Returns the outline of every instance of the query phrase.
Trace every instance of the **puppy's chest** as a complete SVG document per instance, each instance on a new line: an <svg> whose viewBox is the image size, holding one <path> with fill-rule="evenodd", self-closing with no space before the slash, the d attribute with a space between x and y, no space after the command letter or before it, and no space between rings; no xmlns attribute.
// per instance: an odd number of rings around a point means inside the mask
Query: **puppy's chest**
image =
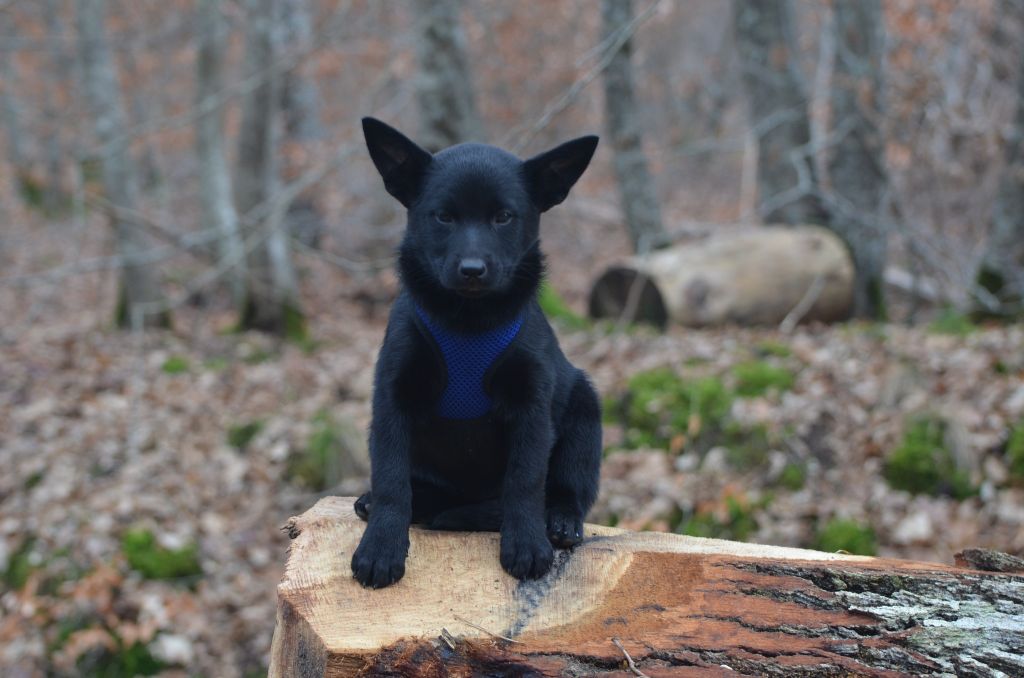
<svg viewBox="0 0 1024 678"><path fill-rule="evenodd" d="M524 320L519 316L504 325L482 332L470 334L452 331L431 318L421 308L416 307L419 328L425 339L432 347L433 359L442 377L442 388L433 414L447 420L470 420L485 416L492 411L494 404L489 387L490 378L503 356L507 353L519 334Z"/></svg>

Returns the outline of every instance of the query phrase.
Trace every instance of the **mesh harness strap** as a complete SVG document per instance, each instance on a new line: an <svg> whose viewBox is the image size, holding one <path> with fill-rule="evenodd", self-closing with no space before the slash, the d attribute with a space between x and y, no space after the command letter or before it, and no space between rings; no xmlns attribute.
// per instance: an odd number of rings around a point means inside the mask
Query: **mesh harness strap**
<svg viewBox="0 0 1024 678"><path fill-rule="evenodd" d="M471 419L485 415L490 411L493 403L484 388L484 379L489 369L516 337L522 325L523 317L518 316L506 325L475 334L464 334L451 331L429 317L417 303L414 308L420 320L431 336L439 349L445 363L447 382L438 407L438 415L447 419Z"/></svg>

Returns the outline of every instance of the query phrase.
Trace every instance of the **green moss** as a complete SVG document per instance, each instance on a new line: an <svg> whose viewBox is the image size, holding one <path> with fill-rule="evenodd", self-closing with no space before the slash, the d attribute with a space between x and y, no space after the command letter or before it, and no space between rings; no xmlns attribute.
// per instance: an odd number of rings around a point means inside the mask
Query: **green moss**
<svg viewBox="0 0 1024 678"><path fill-rule="evenodd" d="M58 620L55 627L51 626L49 631L54 635L47 645L47 649L50 654L54 653L62 649L73 634L79 631L85 630L89 628L93 625L94 620L89 616L80 612L77 612L67 617L64 617Z"/></svg>
<svg viewBox="0 0 1024 678"><path fill-rule="evenodd" d="M36 542L35 538L30 536L24 539L19 547L10 557L3 575L3 582L5 589L15 591L22 589L27 582L32 572L37 568L32 561L33 552Z"/></svg>
<svg viewBox="0 0 1024 678"><path fill-rule="evenodd" d="M290 479L296 480L313 491L323 491L340 481L339 472L340 459L345 452L345 436L339 424L326 412L319 412L313 420L313 429L306 448L297 456L291 459L288 466L287 474Z"/></svg>
<svg viewBox="0 0 1024 678"><path fill-rule="evenodd" d="M725 531L724 527L712 513L708 512L701 512L695 514L687 520L680 524L676 531L682 534L699 537L710 538L722 538Z"/></svg>
<svg viewBox="0 0 1024 678"><path fill-rule="evenodd" d="M1024 420L1022 420L1011 433L1007 446L1006 452L1011 476L1018 480L1024 480Z"/></svg>
<svg viewBox="0 0 1024 678"><path fill-rule="evenodd" d="M128 646L114 633L110 633L116 643L116 649L112 651L106 648L88 652L79 657L76 663L77 674L94 678L133 678L137 676L153 676L167 668L165 664L154 657L147 646L137 641Z"/></svg>
<svg viewBox="0 0 1024 678"><path fill-rule="evenodd" d="M299 307L294 304L286 304L283 312L284 316L284 336L287 340L300 346L306 346L311 341L309 335L307 322L305 316Z"/></svg>
<svg viewBox="0 0 1024 678"><path fill-rule="evenodd" d="M589 327L587 319L575 313L554 289L548 281L544 281L539 289L538 302L545 315L550 319L570 329L585 329Z"/></svg>
<svg viewBox="0 0 1024 678"><path fill-rule="evenodd" d="M848 323L844 328L844 332L852 336L860 335L876 341L883 342L887 340L889 335L889 326L883 322L876 322L863 320Z"/></svg>
<svg viewBox="0 0 1024 678"><path fill-rule="evenodd" d="M81 654L76 661L76 675L107 678L132 678L136 676L144 676L155 675L167 667L164 663L155 658L146 646L138 642L127 645L120 636L105 625L101 617L95 614L86 614L79 612L60 619L49 630L50 640L47 644L47 653L52 655L62 650L75 633L91 629L104 632L110 636L113 648L99 646Z"/></svg>
<svg viewBox="0 0 1024 678"><path fill-rule="evenodd" d="M202 571L198 556L198 547L193 543L178 549L169 549L159 545L154 535L148 530L140 528L127 530L122 537L122 550L131 568L137 571L147 579L178 579L196 577L200 575Z"/></svg>
<svg viewBox="0 0 1024 678"><path fill-rule="evenodd" d="M189 361L184 356L170 356L163 364L161 368L164 373L173 375L185 373L189 370L190 366Z"/></svg>
<svg viewBox="0 0 1024 678"><path fill-rule="evenodd" d="M957 467L955 459L945 443L945 422L940 419L924 417L913 420L907 428L903 441L887 458L884 468L884 476L892 487L918 494L946 495L961 499L975 494L967 474Z"/></svg>
<svg viewBox="0 0 1024 678"><path fill-rule="evenodd" d="M769 340L765 340L756 345L755 350L758 355L763 357L772 356L780 358L789 358L792 354L792 349L787 345L780 342Z"/></svg>
<svg viewBox="0 0 1024 678"><path fill-rule="evenodd" d="M877 552L876 534L870 526L860 524L855 520L833 518L820 529L814 539L812 546L818 550L828 552L845 551L852 554L874 556Z"/></svg>
<svg viewBox="0 0 1024 678"><path fill-rule="evenodd" d="M227 434L227 442L232 446L240 450L245 449L262 429L264 424L262 420L257 419L249 422L229 427Z"/></svg>
<svg viewBox="0 0 1024 678"><path fill-rule="evenodd" d="M763 425L756 425L749 427L744 427L731 421L724 427L721 443L728 451L727 458L731 466L740 471L748 471L767 464L771 445L767 428Z"/></svg>
<svg viewBox="0 0 1024 678"><path fill-rule="evenodd" d="M738 395L745 397L752 397L761 395L772 389L781 392L791 389L795 381L795 376L788 369L770 364L762 361L751 361L736 365L733 369L733 373L736 379L736 391Z"/></svg>
<svg viewBox="0 0 1024 678"><path fill-rule="evenodd" d="M80 171L82 181L87 184L101 182L103 177L103 155L92 155L82 159L80 163Z"/></svg>
<svg viewBox="0 0 1024 678"><path fill-rule="evenodd" d="M620 423L625 417L623 406L624 401L621 397L610 395L602 397L602 419L605 423L614 424Z"/></svg>
<svg viewBox="0 0 1024 678"><path fill-rule="evenodd" d="M888 309L884 292L884 280L880 277L874 275L867 283L867 296L869 303L871 315L875 320L884 321L888 319Z"/></svg>
<svg viewBox="0 0 1024 678"><path fill-rule="evenodd" d="M45 470L37 470L28 476L24 481L23 486L25 490L31 490L39 485L45 477Z"/></svg>
<svg viewBox="0 0 1024 678"><path fill-rule="evenodd" d="M119 328L131 328L131 321L128 310L128 299L123 284L118 284L118 295L115 309L114 318L115 326Z"/></svg>
<svg viewBox="0 0 1024 678"><path fill-rule="evenodd" d="M118 284L118 294L114 317L115 327L122 329L133 329L133 324L129 308L129 302L123 279ZM170 329L173 325L173 319L170 310L165 310L158 313L145 313L141 321L145 327L151 328Z"/></svg>
<svg viewBox="0 0 1024 678"><path fill-rule="evenodd" d="M203 367L208 370L215 372L219 372L222 371L228 367L230 363L228 359L219 356L210 358L203 360Z"/></svg>
<svg viewBox="0 0 1024 678"><path fill-rule="evenodd" d="M1002 273L992 267L984 264L979 270L977 278L977 284L988 292L998 297L1003 292L1006 285L1006 281Z"/></svg>
<svg viewBox="0 0 1024 678"><path fill-rule="evenodd" d="M38 565L40 575L37 593L43 596L61 596L61 588L65 582L80 580L90 571L88 567L81 565L72 558L69 548L63 548L55 551Z"/></svg>
<svg viewBox="0 0 1024 678"><path fill-rule="evenodd" d="M792 491L797 491L803 488L806 483L807 475L807 471L806 466L800 463L788 463L782 470L777 481L778 485Z"/></svg>
<svg viewBox="0 0 1024 678"><path fill-rule="evenodd" d="M70 195L58 186L51 186L28 173L23 172L18 174L17 183L23 203L28 207L38 211L48 217L57 217L69 213L73 207L73 201Z"/></svg>
<svg viewBox="0 0 1024 678"><path fill-rule="evenodd" d="M276 336L301 346L310 340L305 316L297 302L286 300L277 301L261 300L250 290L242 302L238 321L232 332L238 333L253 330ZM270 304L281 304L271 308Z"/></svg>
<svg viewBox="0 0 1024 678"><path fill-rule="evenodd" d="M26 206L36 209L43 209L46 199L46 187L44 183L26 173L20 173L18 180L18 184L21 197Z"/></svg>
<svg viewBox="0 0 1024 678"><path fill-rule="evenodd" d="M275 357L275 353L263 348L254 348L251 352L247 353L243 359L246 364L252 365L267 362Z"/></svg>
<svg viewBox="0 0 1024 678"><path fill-rule="evenodd" d="M77 612L69 616L60 619L48 629L51 639L47 644L47 651L50 656L62 650L74 634L81 631L92 630L106 633L110 638L112 647L98 646L81 654L76 661L76 675L83 676L109 678L128 678L155 675L168 667L165 663L155 658L147 646L137 641L128 645L119 634L105 623L102 617L94 612L89 614Z"/></svg>
<svg viewBox="0 0 1024 678"><path fill-rule="evenodd" d="M953 308L945 308L929 325L929 329L932 333L963 337L968 335L977 330L977 327L967 314L965 314Z"/></svg>
<svg viewBox="0 0 1024 678"><path fill-rule="evenodd" d="M676 528L676 532L692 536L744 541L758 529L758 523L754 514L758 509L763 508L767 502L749 503L734 496L727 496L726 501L726 519L720 520L713 512L698 512L680 523Z"/></svg>
<svg viewBox="0 0 1024 678"><path fill-rule="evenodd" d="M683 380L672 370L664 368L635 374L630 380L623 405L619 407L622 413L628 447L650 446L667 448L672 437L680 433L696 434L721 431L731 406L732 397L719 378L709 377L689 381Z"/></svg>

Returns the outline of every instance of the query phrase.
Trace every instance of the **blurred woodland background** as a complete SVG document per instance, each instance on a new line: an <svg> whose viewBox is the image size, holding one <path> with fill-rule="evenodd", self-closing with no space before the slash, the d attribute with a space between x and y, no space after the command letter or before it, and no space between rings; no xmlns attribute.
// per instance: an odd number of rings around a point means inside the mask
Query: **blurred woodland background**
<svg viewBox="0 0 1024 678"><path fill-rule="evenodd" d="M544 217L543 234L551 272L541 298L571 359L591 373L605 400L607 454L594 522L750 541L945 561L967 545L1024 553L1024 4L1018 0L546 0L539 2L472 0L0 0L0 644L3 676L264 676L287 537L277 528L325 494L357 494L368 483L365 439L374 358L398 284L391 265L405 216L384 191L362 145L359 117L374 114L432 149L480 139L528 155L583 133L603 135L595 162L566 203ZM589 318L594 281L611 264L690 252L745 232L771 233L787 224L820 226L838 237L854 269L834 324L807 315L826 284L819 275L775 321L645 325L628 298L619 317ZM780 299L790 270L772 258L753 285ZM701 305L710 292L697 285L678 304Z"/></svg>

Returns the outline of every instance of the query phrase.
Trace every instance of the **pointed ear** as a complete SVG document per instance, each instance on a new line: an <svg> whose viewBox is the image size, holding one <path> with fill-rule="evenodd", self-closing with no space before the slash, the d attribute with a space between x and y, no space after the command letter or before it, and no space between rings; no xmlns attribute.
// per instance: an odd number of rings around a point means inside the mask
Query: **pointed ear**
<svg viewBox="0 0 1024 678"><path fill-rule="evenodd" d="M416 144L394 128L374 118L364 116L362 124L365 139L370 156L383 179L386 190L407 208L418 194L423 178L432 159L431 154Z"/></svg>
<svg viewBox="0 0 1024 678"><path fill-rule="evenodd" d="M524 168L533 198L539 210L543 212L564 201L570 190L588 166L598 144L598 137L591 135L571 140L525 161Z"/></svg>

